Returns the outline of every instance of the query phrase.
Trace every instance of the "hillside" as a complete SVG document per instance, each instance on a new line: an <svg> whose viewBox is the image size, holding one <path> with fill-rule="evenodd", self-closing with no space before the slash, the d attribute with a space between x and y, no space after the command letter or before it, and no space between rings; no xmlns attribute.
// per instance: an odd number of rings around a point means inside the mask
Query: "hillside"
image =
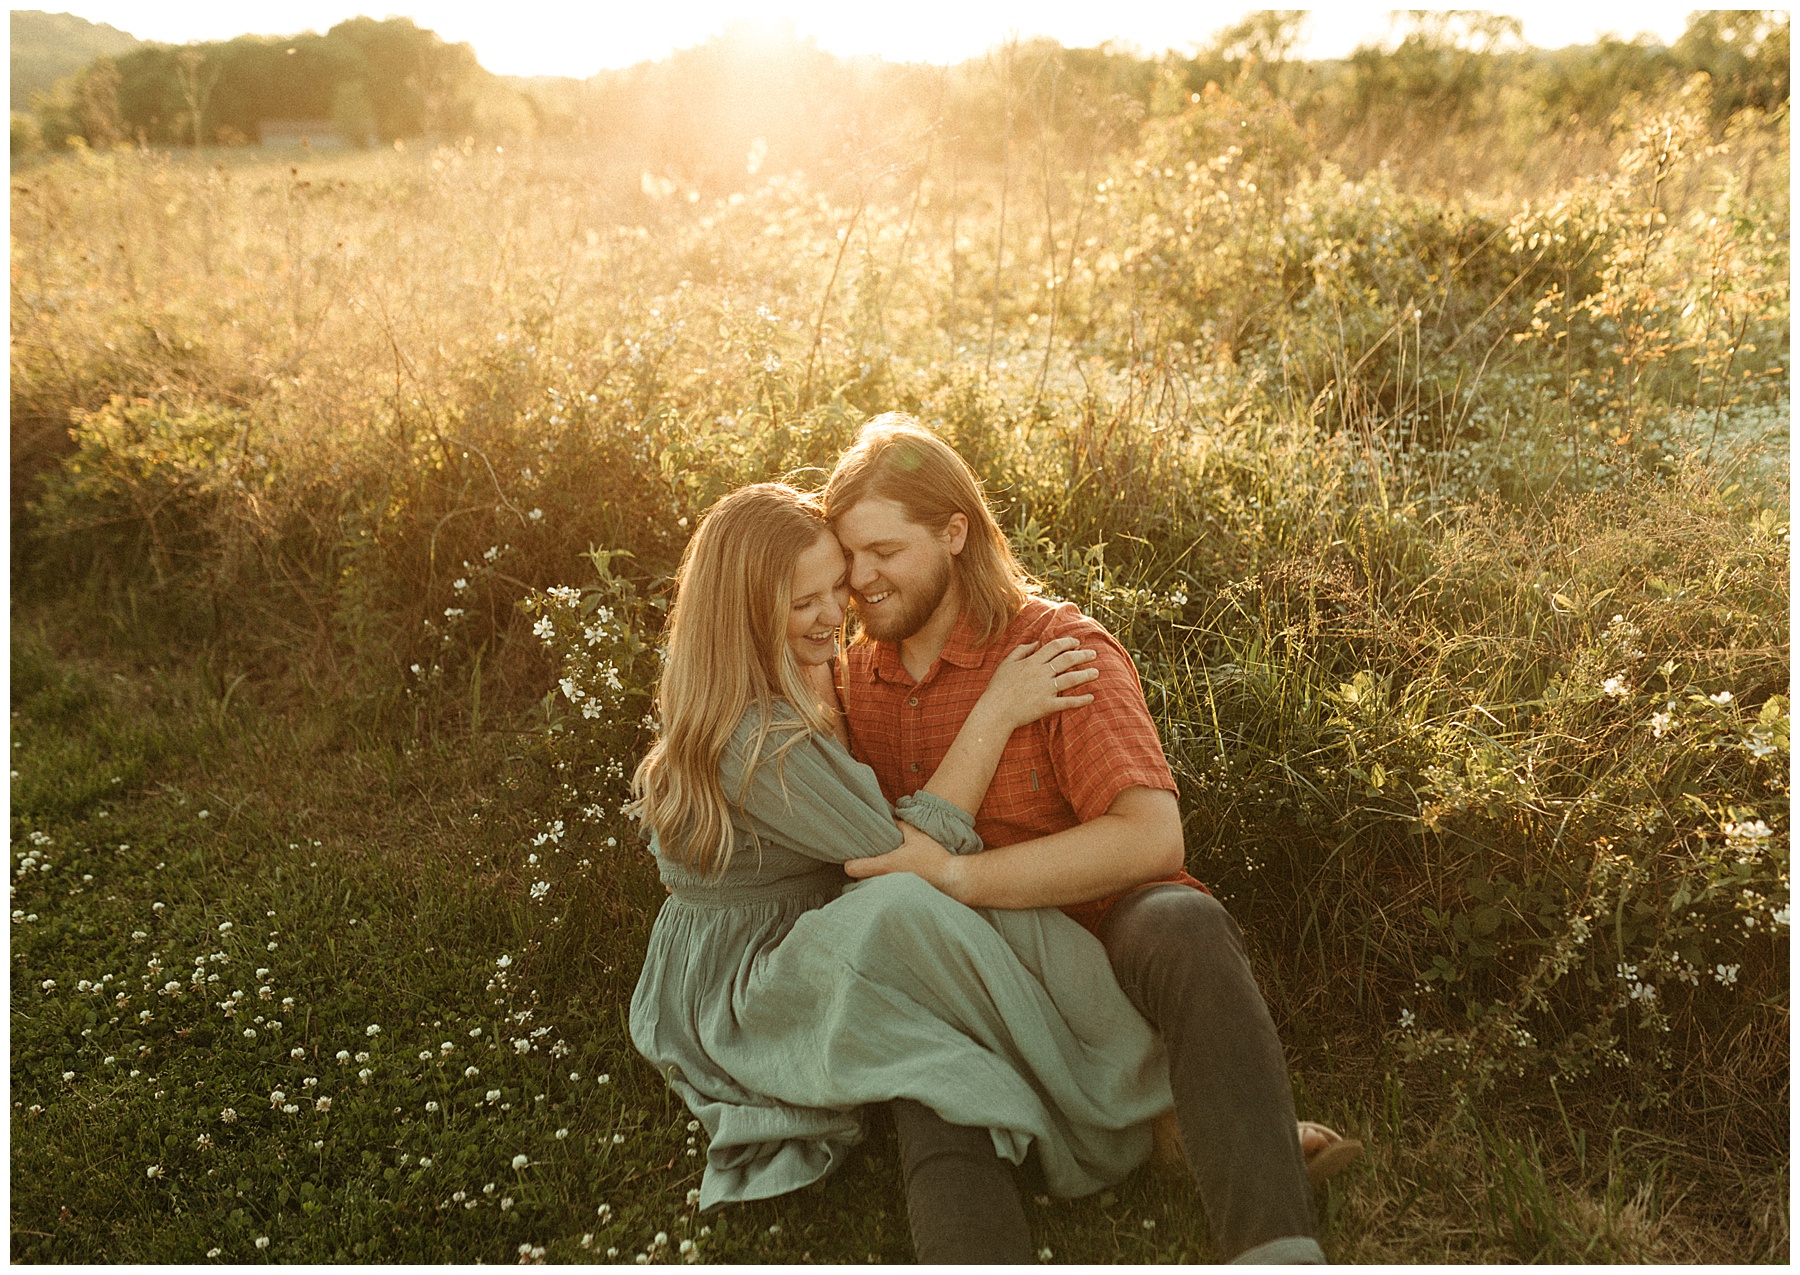
<svg viewBox="0 0 1800 1275"><path fill-rule="evenodd" d="M58 80L80 69L99 55L119 55L140 46L140 40L105 23L93 23L71 14L16 9L11 12L10 39L11 66L10 110L27 110L35 93L47 93Z"/></svg>

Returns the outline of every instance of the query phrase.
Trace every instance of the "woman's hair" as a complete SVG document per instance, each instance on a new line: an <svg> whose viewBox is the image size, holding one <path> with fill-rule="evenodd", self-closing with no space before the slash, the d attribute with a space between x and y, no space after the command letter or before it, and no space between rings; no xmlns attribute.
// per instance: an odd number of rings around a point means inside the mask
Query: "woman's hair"
<svg viewBox="0 0 1800 1275"><path fill-rule="evenodd" d="M724 750L747 710L756 709L759 723L747 756L742 789L732 797L740 804L772 727L793 734L772 756L779 756L811 730L831 730L786 641L794 567L802 554L830 532L816 499L781 483L760 483L727 494L706 514L683 554L667 628L667 647L659 691L661 735L633 775L634 810L658 837L663 852L699 874L722 874L736 847L720 766ZM773 700L786 700L798 713L798 721L771 722Z"/></svg>
<svg viewBox="0 0 1800 1275"><path fill-rule="evenodd" d="M904 413L890 412L875 416L863 426L854 445L839 460L824 490L825 516L834 521L866 497L883 498L899 503L910 521L941 532L954 513L962 513L968 521L967 539L953 562L962 592L963 615L971 624L976 645L986 644L1003 631L1037 585L1020 565L984 499L979 480L959 455L947 444Z"/></svg>

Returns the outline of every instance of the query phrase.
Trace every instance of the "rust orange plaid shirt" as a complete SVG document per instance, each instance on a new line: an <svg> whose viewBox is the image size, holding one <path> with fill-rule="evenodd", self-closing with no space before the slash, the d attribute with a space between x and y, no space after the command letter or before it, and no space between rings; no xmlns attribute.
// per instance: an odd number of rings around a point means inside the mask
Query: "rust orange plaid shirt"
<svg viewBox="0 0 1800 1275"><path fill-rule="evenodd" d="M1009 739L974 825L988 846L1006 846L1065 830L1105 814L1122 790L1135 786L1177 791L1132 661L1118 641L1074 605L1030 598L1001 635L985 646L975 646L966 618L959 620L937 661L917 683L903 667L896 643L860 642L847 649L840 678L852 753L873 769L889 802L922 789L941 762L998 665L1018 644L1071 635L1095 653L1099 678L1080 689L1097 697L1092 704L1046 717L1015 731ZM1068 915L1093 931L1122 894L1062 908ZM1184 871L1162 879L1205 888Z"/></svg>

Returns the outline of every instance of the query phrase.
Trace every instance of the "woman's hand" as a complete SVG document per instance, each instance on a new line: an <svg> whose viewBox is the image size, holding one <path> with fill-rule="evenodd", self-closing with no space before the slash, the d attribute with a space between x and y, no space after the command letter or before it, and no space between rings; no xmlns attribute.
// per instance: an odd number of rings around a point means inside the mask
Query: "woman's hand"
<svg viewBox="0 0 1800 1275"><path fill-rule="evenodd" d="M1079 638L1059 637L1044 643L1029 643L1019 646L998 665L974 711L987 715L995 728L1006 733L1051 714L1093 703L1093 694L1065 694L1099 676L1098 670L1080 667L1096 658L1094 651L1080 647Z"/></svg>
<svg viewBox="0 0 1800 1275"><path fill-rule="evenodd" d="M954 899L962 874L962 860L953 855L935 840L905 821L897 821L904 840L899 848L879 856L851 859L844 863L846 873L857 880L897 872L912 872Z"/></svg>

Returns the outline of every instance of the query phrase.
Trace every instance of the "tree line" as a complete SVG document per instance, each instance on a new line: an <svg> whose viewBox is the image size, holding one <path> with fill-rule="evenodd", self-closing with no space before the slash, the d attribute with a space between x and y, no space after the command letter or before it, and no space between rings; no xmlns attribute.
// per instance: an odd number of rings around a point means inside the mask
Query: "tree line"
<svg viewBox="0 0 1800 1275"><path fill-rule="evenodd" d="M1009 45L948 69L831 55L801 37L752 39L739 28L658 61L578 78L499 78L481 68L470 45L449 43L406 18L347 20L325 32L286 38L252 36L182 47L151 45L95 62L37 101L27 137L15 118L14 151L78 138L89 144L215 145L256 142L269 120L323 121L357 144L423 137L505 140L532 136L582 140L619 151L694 189L741 183L746 170L806 168L850 152L879 158L884 148L930 136L974 163L1004 163L1032 138L1056 137L1065 160L1125 142L1141 117L1177 113L1213 84L1272 97L1307 127L1324 153L1342 152L1358 167L1404 151L1421 138L1512 135L1528 143L1559 132L1604 130L1628 103L1671 91L1700 72L1710 78L1712 110L1720 123L1742 110L1785 111L1789 91L1788 20L1783 11L1700 11L1673 45L1611 37L1551 52L1526 46L1517 18L1481 11L1417 11L1396 15L1393 37L1329 62L1299 60L1305 11L1254 11L1188 55L1142 56L1116 48L1068 49L1048 40Z"/></svg>
<svg viewBox="0 0 1800 1275"><path fill-rule="evenodd" d="M117 56L102 56L33 104L40 138L54 147L76 137L92 147L128 142L156 145L232 145L258 142L269 121L327 121L336 134L359 144L436 135L531 131L529 101L482 68L468 43L450 43L406 18L357 17L332 26L324 35L309 33L289 38L246 35L231 40L175 46L151 43Z"/></svg>

